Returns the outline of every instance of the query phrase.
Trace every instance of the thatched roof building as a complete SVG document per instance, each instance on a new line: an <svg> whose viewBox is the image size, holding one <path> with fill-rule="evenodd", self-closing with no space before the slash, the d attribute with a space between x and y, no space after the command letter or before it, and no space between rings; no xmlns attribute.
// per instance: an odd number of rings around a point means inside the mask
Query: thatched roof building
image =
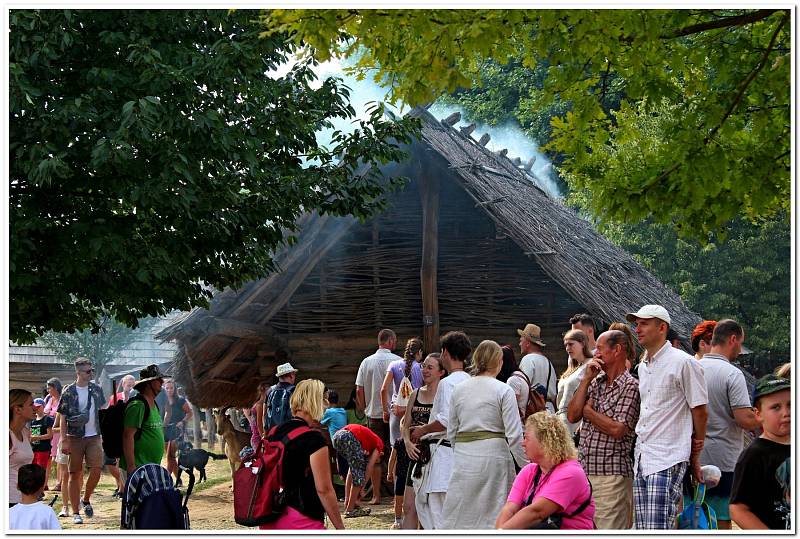
<svg viewBox="0 0 800 539"><path fill-rule="evenodd" d="M439 334L456 328L467 332L475 344L486 338L516 345L516 330L529 321L541 325L549 356L558 369L567 362L560 340L572 314L586 311L605 323L624 319L624 314L646 303L659 303L668 309L678 332L686 337L701 317L688 310L677 296L624 251L610 243L571 210L546 195L534 182L528 166L486 148L487 135L478 140L470 134L475 127L455 128L458 117L439 121L422 108L410 112L422 120L423 130L406 162L385 167L386 175L401 174L411 178L404 189L390 195L387 210L362 224L353 219L308 214L301 217L297 244L276 254L281 271L238 289L217 293L209 309L195 309L164 329L157 337L178 342L174 373L192 402L200 406L249 405L259 381L273 373L280 349L286 352L303 377L317 377L349 396L360 360L375 350L377 330L388 326L397 332L401 345L409 337L422 335L429 349L437 347Z"/></svg>

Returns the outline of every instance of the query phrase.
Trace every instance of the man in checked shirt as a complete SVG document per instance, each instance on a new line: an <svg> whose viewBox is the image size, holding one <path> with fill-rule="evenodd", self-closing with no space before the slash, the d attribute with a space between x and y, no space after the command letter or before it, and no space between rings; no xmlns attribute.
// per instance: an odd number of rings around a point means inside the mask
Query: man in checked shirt
<svg viewBox="0 0 800 539"><path fill-rule="evenodd" d="M629 348L633 346L622 331L612 330L603 333L597 340L595 356L587 362L582 380L569 404L567 415L570 422L582 421L579 452L579 459L592 486L595 503L595 524L598 529L630 529L633 506L633 467L631 455L635 427L639 417L640 401L638 382L625 367Z"/></svg>

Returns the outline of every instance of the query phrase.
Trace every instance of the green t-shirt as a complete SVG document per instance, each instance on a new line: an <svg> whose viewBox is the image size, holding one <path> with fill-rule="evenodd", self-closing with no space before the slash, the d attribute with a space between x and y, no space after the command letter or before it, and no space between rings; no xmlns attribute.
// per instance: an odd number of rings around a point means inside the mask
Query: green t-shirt
<svg viewBox="0 0 800 539"><path fill-rule="evenodd" d="M163 456L165 443L161 415L155 407L151 409L146 423L142 424L146 403L138 399L130 402L126 407L124 418L124 427L131 427L138 428L142 425L142 431L141 438L134 440L134 449L135 467L150 463L160 464ZM123 454L120 460L120 466L123 470L127 468L126 460Z"/></svg>

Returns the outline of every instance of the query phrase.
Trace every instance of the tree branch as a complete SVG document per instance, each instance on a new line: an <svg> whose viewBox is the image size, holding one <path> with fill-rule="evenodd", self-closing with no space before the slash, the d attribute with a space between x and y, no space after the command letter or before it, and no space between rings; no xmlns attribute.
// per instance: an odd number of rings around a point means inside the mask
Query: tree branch
<svg viewBox="0 0 800 539"><path fill-rule="evenodd" d="M603 77L602 89L600 99L601 106L604 101L607 88L607 81L610 71L611 67L611 63L610 59L607 59L607 67Z"/></svg>
<svg viewBox="0 0 800 539"><path fill-rule="evenodd" d="M713 29L735 26L741 26L762 20L781 10L765 10L755 11L745 15L734 16L692 25L679 30L671 34L661 36L662 39L672 39L702 32Z"/></svg>
<svg viewBox="0 0 800 539"><path fill-rule="evenodd" d="M711 130L705 140L706 144L724 124L735 108L740 102L747 88L767 62L768 57L783 27L788 20L788 16L784 16L781 20L773 34L767 49L759 62L744 81L738 93L721 120L717 126Z"/></svg>

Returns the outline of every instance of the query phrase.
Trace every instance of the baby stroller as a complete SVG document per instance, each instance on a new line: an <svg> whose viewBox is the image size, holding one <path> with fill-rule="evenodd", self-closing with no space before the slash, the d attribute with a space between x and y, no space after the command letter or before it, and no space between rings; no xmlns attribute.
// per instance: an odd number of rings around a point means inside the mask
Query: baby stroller
<svg viewBox="0 0 800 539"><path fill-rule="evenodd" d="M194 475L190 474L185 496L182 501L181 492L174 486L172 478L168 470L157 464L145 464L136 469L128 478L126 484L122 501L121 522L121 529L190 529L187 503L195 481Z"/></svg>

